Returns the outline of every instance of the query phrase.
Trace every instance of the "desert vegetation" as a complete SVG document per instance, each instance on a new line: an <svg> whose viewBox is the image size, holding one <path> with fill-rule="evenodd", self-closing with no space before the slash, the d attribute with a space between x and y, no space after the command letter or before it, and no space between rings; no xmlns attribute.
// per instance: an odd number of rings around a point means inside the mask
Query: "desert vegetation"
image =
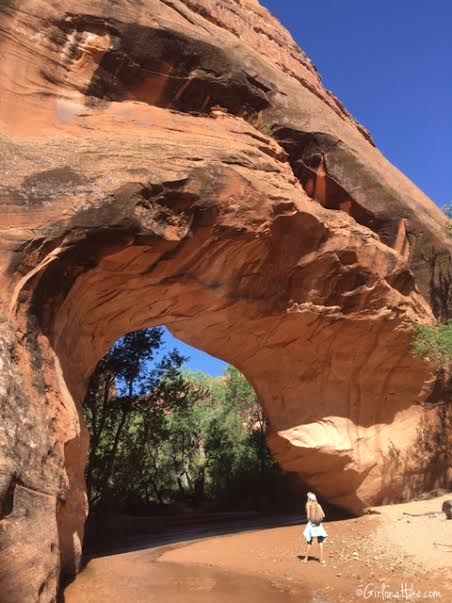
<svg viewBox="0 0 452 603"><path fill-rule="evenodd" d="M414 325L413 352L415 356L420 357L422 356L430 358L439 368L452 363L452 320L444 322L440 322L436 325L432 326L417 324ZM448 234L452 239L452 203L443 208L444 212L448 219L447 228Z"/></svg>
<svg viewBox="0 0 452 603"><path fill-rule="evenodd" d="M186 359L176 350L166 350L162 328L153 328L129 334L119 340L99 363L92 378L84 406L84 415L92 438L86 476L90 505L94 509L142 513L150 512L157 506L182 503L192 508L258 508L276 504L285 491L286 478L273 459L266 444L267 423L260 403L254 391L245 378L236 368L229 366L222 377L214 378L204 373L188 371L185 366Z"/></svg>

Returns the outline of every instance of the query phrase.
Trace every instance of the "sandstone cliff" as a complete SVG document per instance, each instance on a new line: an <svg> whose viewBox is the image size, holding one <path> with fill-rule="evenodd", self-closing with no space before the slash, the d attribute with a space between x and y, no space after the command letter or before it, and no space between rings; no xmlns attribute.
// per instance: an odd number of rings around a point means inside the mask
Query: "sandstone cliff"
<svg viewBox="0 0 452 603"><path fill-rule="evenodd" d="M0 5L0 238L2 270L0 320L0 592L5 602L54 601L59 574L72 575L79 565L86 507L83 473L88 440L80 412L86 384L96 362L121 334L146 326L166 324L176 336L239 367L251 381L264 404L271 425L270 444L279 463L327 500L358 513L371 504L405 499L448 481L447 429L450 391L445 374L410 355L411 322L429 323L452 316L451 247L440 210L377 151L369 134L323 86L314 66L277 21L255 0L61 0L8 0Z"/></svg>

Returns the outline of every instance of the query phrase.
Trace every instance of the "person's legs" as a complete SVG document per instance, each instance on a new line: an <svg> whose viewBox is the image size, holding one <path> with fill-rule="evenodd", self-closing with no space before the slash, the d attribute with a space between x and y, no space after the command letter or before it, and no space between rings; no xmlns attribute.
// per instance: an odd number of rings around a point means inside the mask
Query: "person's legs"
<svg viewBox="0 0 452 603"><path fill-rule="evenodd" d="M320 550L320 562L323 566L325 563L325 561L323 555L323 549L324 543L323 545L324 538L322 537L318 537L319 546Z"/></svg>
<svg viewBox="0 0 452 603"><path fill-rule="evenodd" d="M319 541L320 555L320 562L323 566L325 562L325 560L323 558L323 540L321 540Z"/></svg>
<svg viewBox="0 0 452 603"><path fill-rule="evenodd" d="M309 561L308 560L309 553L312 541L308 541L306 545L306 551L305 558L302 560L305 562Z"/></svg>

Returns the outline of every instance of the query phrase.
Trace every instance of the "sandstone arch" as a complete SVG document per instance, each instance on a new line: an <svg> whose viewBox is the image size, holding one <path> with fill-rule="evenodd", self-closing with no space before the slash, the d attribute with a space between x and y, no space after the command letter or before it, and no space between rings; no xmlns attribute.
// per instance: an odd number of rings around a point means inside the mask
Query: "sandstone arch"
<svg viewBox="0 0 452 603"><path fill-rule="evenodd" d="M2 156L0 160L2 279L0 341L2 417L0 428L0 579L7 601L52 601L60 570L77 571L85 512L83 470L87 441L79 414L87 380L97 360L120 335L137 328L165 323L180 339L233 363L247 375L262 400L271 425L270 444L277 459L329 500L359 513L366 505L406 498L449 480L445 437L450 390L445 376L409 354L410 324L451 316L451 247L442 213L374 148L368 134L322 86L314 67L282 27L254 0L119 2L113 19L107 1L63 2L57 9L32 0L0 7L2 61L0 79L4 88L0 108Z"/></svg>

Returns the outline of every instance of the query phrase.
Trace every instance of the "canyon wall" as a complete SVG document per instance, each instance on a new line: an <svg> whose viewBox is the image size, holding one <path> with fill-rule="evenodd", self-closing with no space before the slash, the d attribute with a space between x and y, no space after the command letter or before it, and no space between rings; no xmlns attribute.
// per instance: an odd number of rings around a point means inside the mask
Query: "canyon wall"
<svg viewBox="0 0 452 603"><path fill-rule="evenodd" d="M60 576L73 577L79 566L87 506L83 476L88 440L81 413L86 384L96 363L119 336L136 329L165 324L180 339L237 366L255 387L270 421L269 443L278 462L323 499L359 514L369 505L404 500L450 481L447 435L450 424L451 385L445 372L410 354L413 321L429 325L452 316L452 247L443 213L377 151L370 135L323 86L315 67L280 24L255 0L61 0L8 0L0 5L0 245L1 249L0 350L0 600L5 603L54 602Z"/></svg>

